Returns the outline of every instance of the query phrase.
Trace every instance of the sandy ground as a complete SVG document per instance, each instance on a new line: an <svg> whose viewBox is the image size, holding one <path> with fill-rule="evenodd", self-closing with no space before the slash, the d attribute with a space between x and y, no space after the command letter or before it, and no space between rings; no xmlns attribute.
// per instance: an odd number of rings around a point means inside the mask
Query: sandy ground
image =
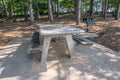
<svg viewBox="0 0 120 80"><path fill-rule="evenodd" d="M116 51L120 51L120 20L116 20L112 17L110 16L106 18L108 19L103 19L102 16L94 14L94 17L93 24L90 25L90 32L96 33L100 36L98 38L94 40L94 41L107 47L111 49ZM0 47L4 47L3 46L7 45L8 42L12 40L12 39L16 37L31 36L33 31L34 32L37 29L38 30L37 24L51 24L48 20L47 18L41 17L42 18L38 21L35 21L33 25L30 25L29 21L25 22L26 21L21 21L13 22L12 20L8 21L4 21L2 18L3 21L0 22ZM85 29L86 28L86 24L82 22L83 15L81 18L81 22L80 26L76 26L75 19L75 15L62 15L58 18L54 18L54 22L51 23L64 24L71 25L71 26ZM20 20L19 18L18 20Z"/></svg>
<svg viewBox="0 0 120 80"><path fill-rule="evenodd" d="M64 41L60 42L52 42L50 47L49 50L48 58L46 63L40 63L38 59L40 58L40 54L42 53L31 54L27 54L27 50L30 43L30 39L29 37L27 38L16 38L11 41L10 41L9 45L4 47L0 49L0 80L120 80L120 53L117 53L105 47L95 43L92 45L85 46L78 44L75 43L76 46L75 47L74 57L75 58L71 59L67 56L69 55L67 47Z"/></svg>

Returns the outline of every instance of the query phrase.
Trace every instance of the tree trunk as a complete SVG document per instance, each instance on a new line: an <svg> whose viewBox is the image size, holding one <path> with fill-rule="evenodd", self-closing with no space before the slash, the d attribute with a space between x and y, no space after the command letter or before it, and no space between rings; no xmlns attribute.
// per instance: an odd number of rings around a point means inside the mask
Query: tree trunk
<svg viewBox="0 0 120 80"><path fill-rule="evenodd" d="M59 17L59 1L58 0L56 1L57 5L57 17Z"/></svg>
<svg viewBox="0 0 120 80"><path fill-rule="evenodd" d="M106 19L107 15L107 10L108 0L105 0L104 7L104 13L103 18Z"/></svg>
<svg viewBox="0 0 120 80"><path fill-rule="evenodd" d="M35 20L39 20L40 19L39 16L40 16L39 13L38 2L38 0L36 0L35 5L36 3L36 7L35 16Z"/></svg>
<svg viewBox="0 0 120 80"><path fill-rule="evenodd" d="M4 11L6 19L8 19L8 15L6 5L4 1L5 0L2 0L3 8L4 6Z"/></svg>
<svg viewBox="0 0 120 80"><path fill-rule="evenodd" d="M77 2L78 1L74 0L74 14L76 14L76 6Z"/></svg>
<svg viewBox="0 0 120 80"><path fill-rule="evenodd" d="M116 16L115 19L119 19L120 15L120 0L119 1L119 2L117 6Z"/></svg>
<svg viewBox="0 0 120 80"><path fill-rule="evenodd" d="M102 13L100 14L104 15L104 11L106 11L104 9L105 3L106 2L102 1Z"/></svg>
<svg viewBox="0 0 120 80"><path fill-rule="evenodd" d="M34 21L33 13L32 4L32 0L30 0L30 7L29 5L30 13L30 23L32 24Z"/></svg>
<svg viewBox="0 0 120 80"><path fill-rule="evenodd" d="M14 7L14 0L11 0L11 4L10 2L11 6L10 9L11 7L11 9L9 18L12 19L10 18L15 18L16 21L16 17L13 16L15 16Z"/></svg>
<svg viewBox="0 0 120 80"><path fill-rule="evenodd" d="M94 0L90 0L90 16L93 16L93 6Z"/></svg>
<svg viewBox="0 0 120 80"><path fill-rule="evenodd" d="M28 10L29 8L27 4L25 4L24 7L24 20L27 21L28 21L28 16L29 18L28 14ZM28 2L26 1L28 0L24 1L26 3Z"/></svg>
<svg viewBox="0 0 120 80"><path fill-rule="evenodd" d="M28 21L28 12L25 8L24 10L24 20L27 21Z"/></svg>
<svg viewBox="0 0 120 80"><path fill-rule="evenodd" d="M12 17L14 20L15 22L17 18L16 19L15 10L14 0L12 0L12 9L13 13Z"/></svg>
<svg viewBox="0 0 120 80"><path fill-rule="evenodd" d="M76 8L76 25L80 25L80 19L81 13L80 15L81 5L81 0L75 0L77 1Z"/></svg>
<svg viewBox="0 0 120 80"><path fill-rule="evenodd" d="M13 7L12 2L10 2L10 6L9 9L10 7L9 19L12 19L13 15L12 16L13 12L12 5Z"/></svg>
<svg viewBox="0 0 120 80"><path fill-rule="evenodd" d="M53 21L53 15L52 11L51 0L48 0L48 19L51 21Z"/></svg>

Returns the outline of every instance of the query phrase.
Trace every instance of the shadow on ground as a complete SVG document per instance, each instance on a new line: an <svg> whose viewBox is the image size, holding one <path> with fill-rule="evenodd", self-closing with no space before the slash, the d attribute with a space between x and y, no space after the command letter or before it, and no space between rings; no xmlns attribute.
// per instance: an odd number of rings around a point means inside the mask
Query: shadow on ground
<svg viewBox="0 0 120 80"><path fill-rule="evenodd" d="M14 40L12 44L13 45L10 45L6 47L1 49L0 58L0 80L2 79L4 80L8 78L8 79L11 78L9 79L14 80L14 78L17 78L17 80L20 79L20 80L24 80L28 79L28 80L32 77L33 78L34 76L34 80L38 80L37 78L37 74L40 72L48 71L46 70L46 66L43 62L43 64L39 62L39 59L40 55L36 53L35 55L33 54L27 54L27 50L29 42L28 40L26 41L25 39L22 43L21 40L20 40L16 42Z"/></svg>
<svg viewBox="0 0 120 80"><path fill-rule="evenodd" d="M120 78L120 54L116 53L111 50L104 47L100 45L96 44L88 46L84 46L79 44L74 44L76 45L73 59L71 59L68 57L69 55L66 44L65 45L64 41L60 42L52 42L49 50L48 59L46 63L40 63L38 60L40 56L40 53L36 54L27 54L27 50L29 43L29 39L24 39L26 38L22 39L18 39L12 42L11 41L11 45L5 48L2 48L0 51L0 80L6 80L4 79L15 80L119 80Z"/></svg>

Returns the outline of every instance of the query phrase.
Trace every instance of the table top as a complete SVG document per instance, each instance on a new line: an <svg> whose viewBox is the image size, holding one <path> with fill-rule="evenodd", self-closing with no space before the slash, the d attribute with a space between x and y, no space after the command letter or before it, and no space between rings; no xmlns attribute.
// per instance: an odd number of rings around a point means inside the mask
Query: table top
<svg viewBox="0 0 120 80"><path fill-rule="evenodd" d="M73 34L77 34L85 32L84 30L78 28L67 26L69 25L59 24L46 24L48 25L44 24L41 24L39 25L40 29L40 34L45 36L46 34L46 36L53 35L66 35Z"/></svg>

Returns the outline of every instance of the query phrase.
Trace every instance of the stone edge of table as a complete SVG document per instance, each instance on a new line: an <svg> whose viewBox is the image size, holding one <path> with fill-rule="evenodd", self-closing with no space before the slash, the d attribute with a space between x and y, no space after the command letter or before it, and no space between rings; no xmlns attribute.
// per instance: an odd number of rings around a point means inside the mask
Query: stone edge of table
<svg viewBox="0 0 120 80"><path fill-rule="evenodd" d="M52 24L50 25L39 25L40 29L40 34L46 36L44 35L49 35L47 36L52 35L68 35L71 34L69 35L74 34L85 33L85 31L81 29L70 26L66 25L62 25L58 24L59 25L55 24L56 25ZM48 28L53 28L51 32L51 29L48 29ZM43 26L44 26L44 27L43 28ZM51 26L52 27L50 27L50 26ZM65 26L65 27L64 28L64 26Z"/></svg>

